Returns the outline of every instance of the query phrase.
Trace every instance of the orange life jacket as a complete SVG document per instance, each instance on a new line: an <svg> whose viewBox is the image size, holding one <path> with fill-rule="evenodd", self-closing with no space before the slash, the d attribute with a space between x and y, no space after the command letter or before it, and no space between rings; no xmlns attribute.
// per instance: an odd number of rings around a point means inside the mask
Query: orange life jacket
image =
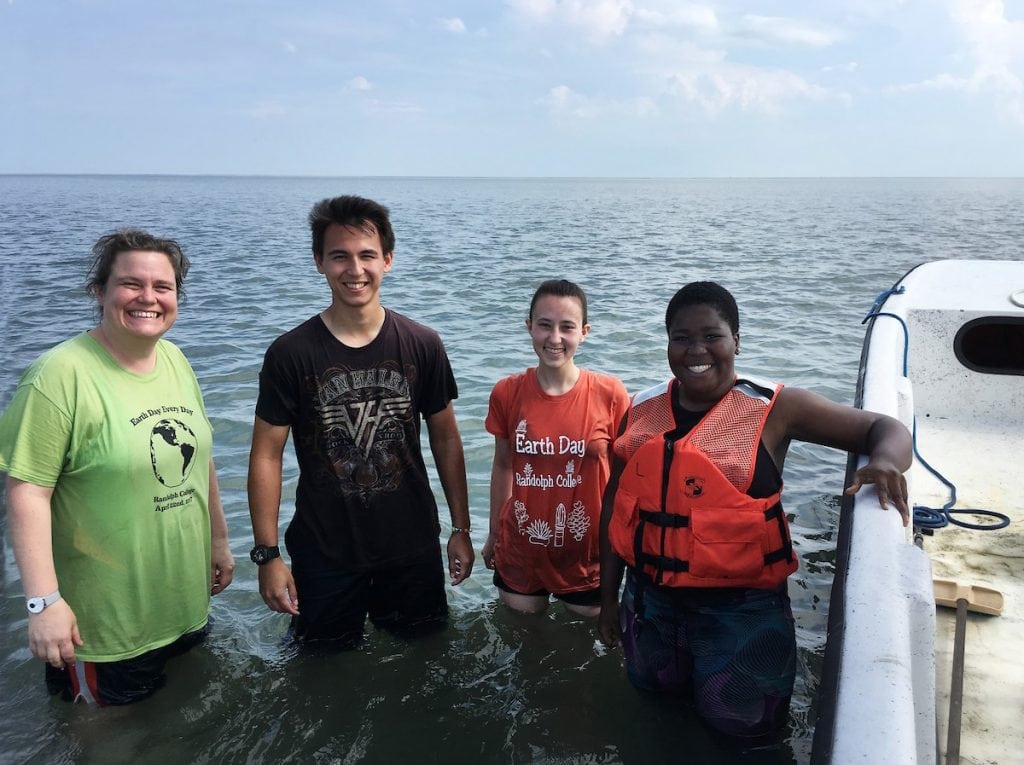
<svg viewBox="0 0 1024 765"><path fill-rule="evenodd" d="M752 481L761 434L781 385L766 387L739 379L731 390L682 438L675 439L670 384L638 395L634 400L625 432L616 441L616 452L629 458L620 478L609 528L611 547L629 565L647 574L655 584L674 587L737 587L776 589L797 567L779 491L766 498L752 498L745 493Z"/></svg>

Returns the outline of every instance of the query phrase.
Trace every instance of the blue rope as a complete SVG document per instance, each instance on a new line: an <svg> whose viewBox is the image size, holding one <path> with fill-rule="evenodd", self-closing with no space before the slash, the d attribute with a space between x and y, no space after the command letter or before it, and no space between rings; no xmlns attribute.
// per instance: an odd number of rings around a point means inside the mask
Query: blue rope
<svg viewBox="0 0 1024 765"><path fill-rule="evenodd" d="M932 529L943 528L950 524L973 530L996 530L1009 526L1010 520L1007 515L992 510L980 509L952 509L957 501L956 487L922 457L918 449L917 440L917 419L915 414L912 425L912 443L914 456L932 475L948 488L951 499L941 508L932 508L921 505L913 505L913 519L916 527ZM861 323L865 323L870 319L880 317L894 318L899 322L903 330L904 340L902 370L903 377L908 378L909 330L903 318L895 314L879 311L889 296L903 294L906 288L902 285L884 291L876 298L872 307ZM955 519L952 514L969 514L995 518L996 522L985 524L974 523Z"/></svg>
<svg viewBox="0 0 1024 765"><path fill-rule="evenodd" d="M876 298L868 314L862 322L863 325L873 314L877 314L884 302L892 295L901 295L905 293L906 289L903 285L895 286L879 294Z"/></svg>
<svg viewBox="0 0 1024 765"><path fill-rule="evenodd" d="M860 323L865 324L869 319L879 317L888 317L896 319L900 324L903 330L904 338L904 347L902 367L902 377L908 378L908 358L909 336L909 330L907 325L903 318L893 313L881 312L876 311L866 315L864 320Z"/></svg>

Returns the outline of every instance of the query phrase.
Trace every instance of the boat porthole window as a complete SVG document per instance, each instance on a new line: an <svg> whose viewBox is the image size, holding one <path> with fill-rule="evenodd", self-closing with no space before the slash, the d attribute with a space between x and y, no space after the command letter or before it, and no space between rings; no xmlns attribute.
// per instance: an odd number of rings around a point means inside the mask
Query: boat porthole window
<svg viewBox="0 0 1024 765"><path fill-rule="evenodd" d="M1024 317L985 317L970 321L961 327L954 340L954 351L956 356L963 365L970 369L981 373L996 374L1024 375Z"/></svg>

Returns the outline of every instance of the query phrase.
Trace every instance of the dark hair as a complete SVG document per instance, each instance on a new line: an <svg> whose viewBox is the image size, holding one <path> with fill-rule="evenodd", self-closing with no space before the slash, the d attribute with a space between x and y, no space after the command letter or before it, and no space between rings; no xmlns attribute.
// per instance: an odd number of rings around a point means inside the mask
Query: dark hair
<svg viewBox="0 0 1024 765"><path fill-rule="evenodd" d="M544 281L536 290L530 304L529 317L532 321L535 306L539 299L544 296L567 297L575 298L580 302L582 310L582 324L587 324L587 299L583 289L573 282L563 279Z"/></svg>
<svg viewBox="0 0 1024 765"><path fill-rule="evenodd" d="M96 297L104 290L109 279L114 262L119 254L131 251L159 252L167 256L174 270L176 291L180 300L184 295L183 283L191 264L175 240L156 237L142 229L124 228L102 237L94 244L92 249L94 260L87 277L86 289L89 294ZM102 305L99 312L102 316Z"/></svg>
<svg viewBox="0 0 1024 765"><path fill-rule="evenodd" d="M393 253L395 244L395 239L389 216L389 209L378 203L358 196L346 195L322 200L314 205L309 214L308 219L312 234L312 251L318 258L322 258L326 227L332 224L354 227L378 233L384 254Z"/></svg>
<svg viewBox="0 0 1024 765"><path fill-rule="evenodd" d="M707 281L689 283L677 291L668 304L665 316L666 332L675 316L681 309L695 305L706 305L715 309L724 320L728 323L733 334L739 334L739 313L737 303L730 292L716 283Z"/></svg>

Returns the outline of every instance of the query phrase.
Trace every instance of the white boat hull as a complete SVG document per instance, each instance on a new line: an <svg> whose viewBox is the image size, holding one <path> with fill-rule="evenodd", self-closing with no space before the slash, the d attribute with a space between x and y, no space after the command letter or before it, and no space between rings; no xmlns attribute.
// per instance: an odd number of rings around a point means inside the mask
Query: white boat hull
<svg viewBox="0 0 1024 765"><path fill-rule="evenodd" d="M1003 593L1005 606L1001 616L968 615L961 744L962 763L1024 763L1024 546L1024 506L1020 484L1024 470L1024 263L1011 261L936 261L915 268L898 283L903 292L887 296L868 328L858 385L858 406L895 416L916 432L916 457L908 476L912 504L941 509L950 499L950 488L927 469L926 462L956 488L957 508L985 508L1011 517L1005 529L980 531L948 526L915 538L894 511L882 512L870 487L844 503L813 759L814 763L944 763L955 612L935 606L932 577L993 588ZM986 519L956 514L954 518L981 522Z"/></svg>

